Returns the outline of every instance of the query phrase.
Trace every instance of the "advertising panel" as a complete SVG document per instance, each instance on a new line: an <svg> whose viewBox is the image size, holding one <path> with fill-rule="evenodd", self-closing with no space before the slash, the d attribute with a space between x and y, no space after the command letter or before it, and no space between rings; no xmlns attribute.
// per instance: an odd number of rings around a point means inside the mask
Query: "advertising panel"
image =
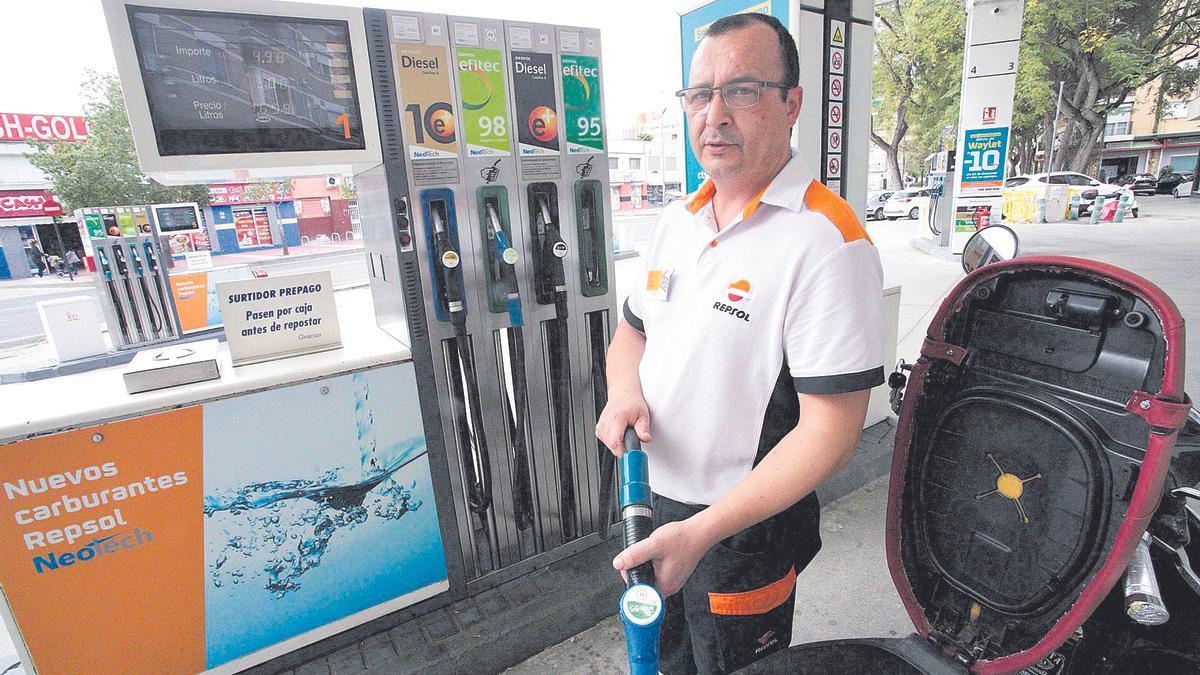
<svg viewBox="0 0 1200 675"><path fill-rule="evenodd" d="M412 161L413 181L418 185L459 182L457 126L452 105L451 84L448 65L448 50L443 46L398 44L395 46L396 58L396 78L403 98L402 109L406 141Z"/></svg>
<svg viewBox="0 0 1200 675"><path fill-rule="evenodd" d="M192 673L221 666L231 669L246 667L444 591L449 586L411 364L400 364L10 444L0 449L0 582L35 669L39 674L155 672ZM310 421L319 415L329 423L315 426Z"/></svg>
<svg viewBox="0 0 1200 675"><path fill-rule="evenodd" d="M153 416L38 438L0 448L0 581L37 673L195 672L204 668L204 636L203 591L198 583L203 573L203 549L201 409L194 407Z"/></svg>
<svg viewBox="0 0 1200 675"><path fill-rule="evenodd" d="M90 135L85 117L79 116L9 113L0 113L0 141L86 141Z"/></svg>
<svg viewBox="0 0 1200 675"><path fill-rule="evenodd" d="M564 103L566 114L566 133L568 153L572 154L604 152L604 143L600 104L600 87L599 58L592 56L562 54L561 59L561 68Z"/></svg>
<svg viewBox="0 0 1200 675"><path fill-rule="evenodd" d="M174 274L169 277L171 291L175 302L182 333L187 334L222 327L222 321L216 288L217 284L226 281L246 280L252 277L247 266L227 266L206 271Z"/></svg>
<svg viewBox="0 0 1200 675"><path fill-rule="evenodd" d="M507 95L504 76L504 64L499 50L461 47L457 49L457 66L460 100L463 112L463 135L469 157L499 156L511 154L510 129L507 113Z"/></svg>
<svg viewBox="0 0 1200 675"><path fill-rule="evenodd" d="M60 204L57 197L43 190L2 190L0 194L0 218L37 217L50 215L46 212L46 207Z"/></svg>

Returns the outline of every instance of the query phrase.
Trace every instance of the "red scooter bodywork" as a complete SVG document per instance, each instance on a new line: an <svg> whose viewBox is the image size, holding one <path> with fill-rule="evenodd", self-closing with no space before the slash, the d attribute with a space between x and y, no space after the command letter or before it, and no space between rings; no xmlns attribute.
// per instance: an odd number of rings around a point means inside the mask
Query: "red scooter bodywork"
<svg viewBox="0 0 1200 675"><path fill-rule="evenodd" d="M1173 302L1157 286L1123 269L1093 261L1062 257L1029 257L988 265L969 274L950 293L931 322L920 358L909 377L896 433L887 512L887 559L891 576L918 634L905 639L840 640L793 647L754 664L750 672L1014 672L1041 661L1073 635L1119 581L1162 496L1176 436L1191 406L1184 392L1184 322Z"/></svg>

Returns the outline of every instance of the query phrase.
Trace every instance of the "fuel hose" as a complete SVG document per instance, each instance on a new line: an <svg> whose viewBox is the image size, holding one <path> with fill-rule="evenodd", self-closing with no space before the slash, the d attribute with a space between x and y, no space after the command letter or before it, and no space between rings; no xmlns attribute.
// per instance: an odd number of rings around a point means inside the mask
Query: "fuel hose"
<svg viewBox="0 0 1200 675"><path fill-rule="evenodd" d="M526 427L528 386L526 377L522 311L515 267L519 254L510 244L495 205L489 201L486 205L486 216L493 245L493 266L505 299L510 320L508 351L513 392L511 408L510 433L512 440L512 462L514 469L514 514L518 531L531 532L533 521L533 503L530 466L526 438ZM527 537L527 545L532 542L532 537Z"/></svg>
<svg viewBox="0 0 1200 675"><path fill-rule="evenodd" d="M143 246L147 265L159 298L160 306L162 308L164 324L171 324L172 322L168 315L169 304L167 294L164 288L164 284L168 282L160 276L160 270L157 254L151 241L144 241ZM167 333L173 332L169 325Z"/></svg>
<svg viewBox="0 0 1200 675"><path fill-rule="evenodd" d="M582 196L582 204L581 211L583 219L582 226L582 234L580 242L581 254L584 262L586 282L590 288L600 288L599 264L597 255L595 217L596 211L594 201L594 192L590 189L584 189Z"/></svg>
<svg viewBox="0 0 1200 675"><path fill-rule="evenodd" d="M137 244L130 244L130 257L135 275L138 277L139 286L148 310L148 316L155 338L162 336L162 326L161 313L151 292L146 277L146 272L140 252Z"/></svg>
<svg viewBox="0 0 1200 675"><path fill-rule="evenodd" d="M477 516L474 531L476 548L488 552L484 572L494 569L494 550L488 516L491 505L491 494L488 453L478 395L478 379L475 371L466 327L467 313L461 290L461 258L448 231L443 213L437 204L431 204L430 213L434 231L434 243L437 260L437 274L453 329L457 359L450 359L451 388L462 387L463 391L456 413L460 434L466 434L462 464L465 477L468 509Z"/></svg>
<svg viewBox="0 0 1200 675"><path fill-rule="evenodd" d="M123 344L129 344L133 342L118 293L112 267L104 248L98 247L96 250L102 273L105 279L108 292L113 305Z"/></svg>
<svg viewBox="0 0 1200 675"><path fill-rule="evenodd" d="M552 215L544 194L538 198L537 212L538 254L541 258L539 269L543 277L543 285L553 293L555 316L548 331L551 369L551 385L556 452L558 460L560 500L564 541L576 538L577 529L577 511L570 427L571 418L570 401L570 367L567 325L568 313L564 260L567 253L567 246Z"/></svg>
<svg viewBox="0 0 1200 675"><path fill-rule="evenodd" d="M135 295L133 289L132 283L129 278L129 267L123 250L120 245L116 245L111 249L118 273L121 277L127 296L130 301L133 323L138 335L139 341L147 341L146 333L136 307Z"/></svg>

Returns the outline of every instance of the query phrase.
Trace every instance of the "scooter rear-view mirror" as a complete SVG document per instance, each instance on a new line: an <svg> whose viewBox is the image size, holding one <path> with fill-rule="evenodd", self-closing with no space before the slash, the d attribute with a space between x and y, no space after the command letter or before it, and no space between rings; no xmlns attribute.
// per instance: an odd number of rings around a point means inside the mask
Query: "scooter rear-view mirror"
<svg viewBox="0 0 1200 675"><path fill-rule="evenodd" d="M1015 232L1006 226L1000 225L992 225L979 230L969 239L965 246L962 254L961 261L964 272L969 273L985 265L1012 259L1016 257L1019 249L1019 241Z"/></svg>

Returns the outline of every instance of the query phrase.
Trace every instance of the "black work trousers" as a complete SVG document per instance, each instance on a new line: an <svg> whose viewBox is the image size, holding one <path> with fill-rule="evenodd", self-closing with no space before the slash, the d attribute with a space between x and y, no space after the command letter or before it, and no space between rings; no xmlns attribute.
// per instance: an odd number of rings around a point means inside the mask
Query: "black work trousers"
<svg viewBox="0 0 1200 675"><path fill-rule="evenodd" d="M790 644L794 608L796 575L808 565L820 549L819 503L814 492L783 512L718 543L704 555L682 589L666 599L660 635L660 671L667 675L729 673ZM705 508L654 495L654 527L688 518Z"/></svg>

